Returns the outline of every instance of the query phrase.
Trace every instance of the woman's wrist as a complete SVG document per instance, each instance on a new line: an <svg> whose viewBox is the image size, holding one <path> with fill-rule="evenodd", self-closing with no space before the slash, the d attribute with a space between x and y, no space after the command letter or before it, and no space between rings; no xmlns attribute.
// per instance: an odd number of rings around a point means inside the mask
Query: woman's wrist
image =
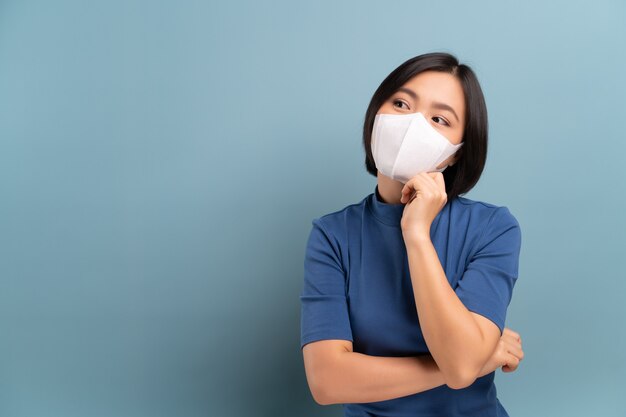
<svg viewBox="0 0 626 417"><path fill-rule="evenodd" d="M420 245L427 242L431 242L430 234L430 230L423 228L415 228L411 229L403 229L402 232L404 241L406 246L413 245Z"/></svg>

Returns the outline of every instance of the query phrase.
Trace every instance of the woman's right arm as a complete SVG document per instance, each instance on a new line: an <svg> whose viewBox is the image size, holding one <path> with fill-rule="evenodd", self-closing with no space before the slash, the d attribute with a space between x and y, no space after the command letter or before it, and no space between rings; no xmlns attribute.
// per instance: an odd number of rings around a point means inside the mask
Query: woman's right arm
<svg viewBox="0 0 626 417"><path fill-rule="evenodd" d="M445 384L444 376L431 356L427 354L415 357L388 357L372 356L352 351L352 342L345 340L322 340L306 344L303 349L306 376L315 401L321 405L344 403L362 403L380 401L396 398L428 390Z"/></svg>
<svg viewBox="0 0 626 417"><path fill-rule="evenodd" d="M304 345L303 351L306 375L312 393L316 402L321 405L345 403L363 403L388 400L425 391L446 384L443 374L430 354L413 357L384 357L367 355L353 351L352 342L348 340L321 340ZM496 348L481 370L478 377L486 375L501 367L504 372L514 372L524 357L520 334L506 327Z"/></svg>

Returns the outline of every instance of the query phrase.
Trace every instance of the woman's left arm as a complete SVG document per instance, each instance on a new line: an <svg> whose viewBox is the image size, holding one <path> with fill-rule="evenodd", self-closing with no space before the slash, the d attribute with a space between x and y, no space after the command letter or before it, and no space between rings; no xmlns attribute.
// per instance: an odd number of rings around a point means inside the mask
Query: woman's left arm
<svg viewBox="0 0 626 417"><path fill-rule="evenodd" d="M430 352L436 362L448 380L457 387L466 387L473 383L482 367L489 358L501 336L499 328L490 320L483 316L468 310L454 292L447 279L429 235L416 235L406 241L409 266L415 301L418 313L420 326Z"/></svg>
<svg viewBox="0 0 626 417"><path fill-rule="evenodd" d="M499 327L492 320L468 310L452 288L449 283L430 238L430 225L447 200L443 175L439 172L429 173L423 172L410 179L405 185L402 191L401 202L406 203L401 222L403 236L405 243L414 295L420 326L429 351L450 384L460 387L470 386L495 348L501 334Z"/></svg>

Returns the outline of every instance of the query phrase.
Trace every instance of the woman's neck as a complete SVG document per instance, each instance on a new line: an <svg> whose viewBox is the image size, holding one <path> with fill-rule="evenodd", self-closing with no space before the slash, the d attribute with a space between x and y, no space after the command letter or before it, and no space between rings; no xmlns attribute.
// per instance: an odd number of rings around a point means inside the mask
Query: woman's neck
<svg viewBox="0 0 626 417"><path fill-rule="evenodd" d="M385 203L390 204L401 204L401 192L404 184L398 181L392 179L378 172L377 178L378 184L378 190L381 197Z"/></svg>

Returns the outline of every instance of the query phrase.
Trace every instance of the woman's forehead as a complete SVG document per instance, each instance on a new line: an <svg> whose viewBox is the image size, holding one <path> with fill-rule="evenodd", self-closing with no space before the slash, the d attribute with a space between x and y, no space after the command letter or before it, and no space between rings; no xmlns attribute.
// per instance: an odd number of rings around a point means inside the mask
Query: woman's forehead
<svg viewBox="0 0 626 417"><path fill-rule="evenodd" d="M413 77L402 86L398 91L407 93L418 101L434 102L445 103L454 109L461 118L464 118L465 106L464 92L461 83L456 76L448 73L436 71L425 71Z"/></svg>

